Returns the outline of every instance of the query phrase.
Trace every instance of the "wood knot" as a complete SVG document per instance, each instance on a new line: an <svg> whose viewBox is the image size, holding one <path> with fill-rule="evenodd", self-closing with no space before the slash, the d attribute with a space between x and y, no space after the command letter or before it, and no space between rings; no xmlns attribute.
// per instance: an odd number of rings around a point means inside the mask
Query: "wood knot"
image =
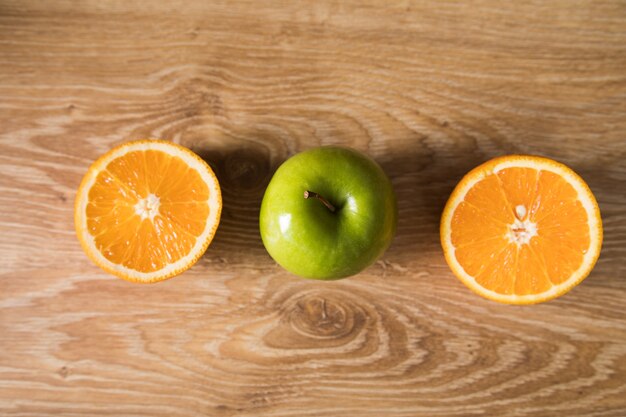
<svg viewBox="0 0 626 417"><path fill-rule="evenodd" d="M289 310L288 317L289 325L293 331L309 339L341 339L360 330L359 325L365 321L365 314L359 307L344 296L328 292L306 294L298 299Z"/></svg>
<svg viewBox="0 0 626 417"><path fill-rule="evenodd" d="M295 310L293 323L306 332L317 337L333 337L339 332L345 328L347 321L347 317L350 313L345 306L336 303L331 300L328 300L323 297L313 297L305 300L297 304L299 309Z"/></svg>
<svg viewBox="0 0 626 417"><path fill-rule="evenodd" d="M67 366L63 366L59 369L58 374L64 379L68 376L69 372L69 370Z"/></svg>
<svg viewBox="0 0 626 417"><path fill-rule="evenodd" d="M196 27L194 27L194 28L188 31L187 34L190 37L188 38L194 39L198 37L200 29Z"/></svg>

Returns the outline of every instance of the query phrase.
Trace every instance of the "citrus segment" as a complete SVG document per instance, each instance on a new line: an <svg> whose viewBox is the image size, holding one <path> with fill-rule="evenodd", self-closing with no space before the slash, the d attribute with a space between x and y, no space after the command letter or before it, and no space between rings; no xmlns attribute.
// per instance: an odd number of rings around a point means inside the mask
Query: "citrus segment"
<svg viewBox="0 0 626 417"><path fill-rule="evenodd" d="M95 162L83 179L76 198L75 219L77 233L84 250L93 261L107 271L129 280L140 282L154 282L171 277L189 268L203 254L214 235L219 221L221 209L221 196L218 182L211 168L201 159L188 149L166 141L146 140L126 143L110 151Z"/></svg>
<svg viewBox="0 0 626 417"><path fill-rule="evenodd" d="M588 275L599 256L602 239L602 226L599 210L594 197L583 180L563 164L545 158L529 156L507 156L492 160L474 169L462 179L453 192L442 215L441 228L441 239L446 259L454 273L469 287L480 295L501 302L516 304L534 303L549 300L565 293Z"/></svg>

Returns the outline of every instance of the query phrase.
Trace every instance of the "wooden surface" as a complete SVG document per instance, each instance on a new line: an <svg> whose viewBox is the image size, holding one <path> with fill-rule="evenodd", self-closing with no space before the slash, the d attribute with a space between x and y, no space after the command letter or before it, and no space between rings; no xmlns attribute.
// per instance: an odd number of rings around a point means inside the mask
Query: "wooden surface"
<svg viewBox="0 0 626 417"><path fill-rule="evenodd" d="M268 2L60 1L1 0L0 9L0 415L5 416L430 416L626 416L626 3L622 1L479 2L341 1ZM601 205L606 237L599 263L587 280L566 296L542 305L526 307L500 306L471 294L447 269L438 241L438 218L451 189L466 171L491 157L511 153L541 154L567 163L587 180ZM105 274L87 260L73 234L74 193L89 164L117 143L144 137L167 138L192 148L214 166L225 193L223 217L216 239L200 263L178 278L156 285L134 285ZM386 169L397 190L400 217L398 236L384 258L358 277L331 283L300 280L282 271L266 254L257 230L258 210L264 189L277 166L295 152L323 144L343 144L369 153Z"/></svg>

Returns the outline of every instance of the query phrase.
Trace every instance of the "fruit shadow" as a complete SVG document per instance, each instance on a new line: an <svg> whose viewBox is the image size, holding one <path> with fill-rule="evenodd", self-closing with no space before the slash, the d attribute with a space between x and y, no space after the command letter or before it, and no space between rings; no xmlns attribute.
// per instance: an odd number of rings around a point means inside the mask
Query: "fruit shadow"
<svg viewBox="0 0 626 417"><path fill-rule="evenodd" d="M436 262L433 257L440 257L444 263L440 244L439 231L440 218L447 200L458 181L471 169L490 158L480 153L469 154L461 150L449 152L437 152L418 140L407 139L398 141L397 146L387 153L375 158L390 178L394 186L398 205L398 224L396 237L384 258L401 264L416 261L429 264Z"/></svg>
<svg viewBox="0 0 626 417"><path fill-rule="evenodd" d="M277 152L264 144L269 142L258 138L254 141L224 140L219 144L199 142L185 143L189 147L211 166L219 180L222 196L222 210L220 223L214 239L203 258L224 263L250 262L250 257L256 258L263 257L259 262L272 262L265 250L260 236L258 223L260 206L266 188L274 172L283 161L282 152Z"/></svg>

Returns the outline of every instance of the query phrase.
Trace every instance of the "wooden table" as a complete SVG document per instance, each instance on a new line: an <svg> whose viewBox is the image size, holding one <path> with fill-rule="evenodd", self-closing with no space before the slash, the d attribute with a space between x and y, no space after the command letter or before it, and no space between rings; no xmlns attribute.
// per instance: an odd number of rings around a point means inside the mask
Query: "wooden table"
<svg viewBox="0 0 626 417"><path fill-rule="evenodd" d="M479 2L343 1L58 1L3 0L0 4L0 411L2 416L430 416L626 416L626 3L622 1ZM606 230L600 262L584 283L559 300L527 308L499 305L474 296L448 270L438 240L438 218L451 189L465 172L491 157L513 153L541 154L567 163L586 179L599 200ZM213 245L198 264L182 276L157 285L134 285L105 274L87 260L74 236L73 201L78 184L92 161L118 143L145 137L170 139L193 149L215 168L223 189L223 219ZM330 283L301 280L281 270L265 252L258 231L258 211L263 192L276 166L299 150L337 143L367 152L383 166L397 190L400 218L397 238L383 259L357 277Z"/></svg>

